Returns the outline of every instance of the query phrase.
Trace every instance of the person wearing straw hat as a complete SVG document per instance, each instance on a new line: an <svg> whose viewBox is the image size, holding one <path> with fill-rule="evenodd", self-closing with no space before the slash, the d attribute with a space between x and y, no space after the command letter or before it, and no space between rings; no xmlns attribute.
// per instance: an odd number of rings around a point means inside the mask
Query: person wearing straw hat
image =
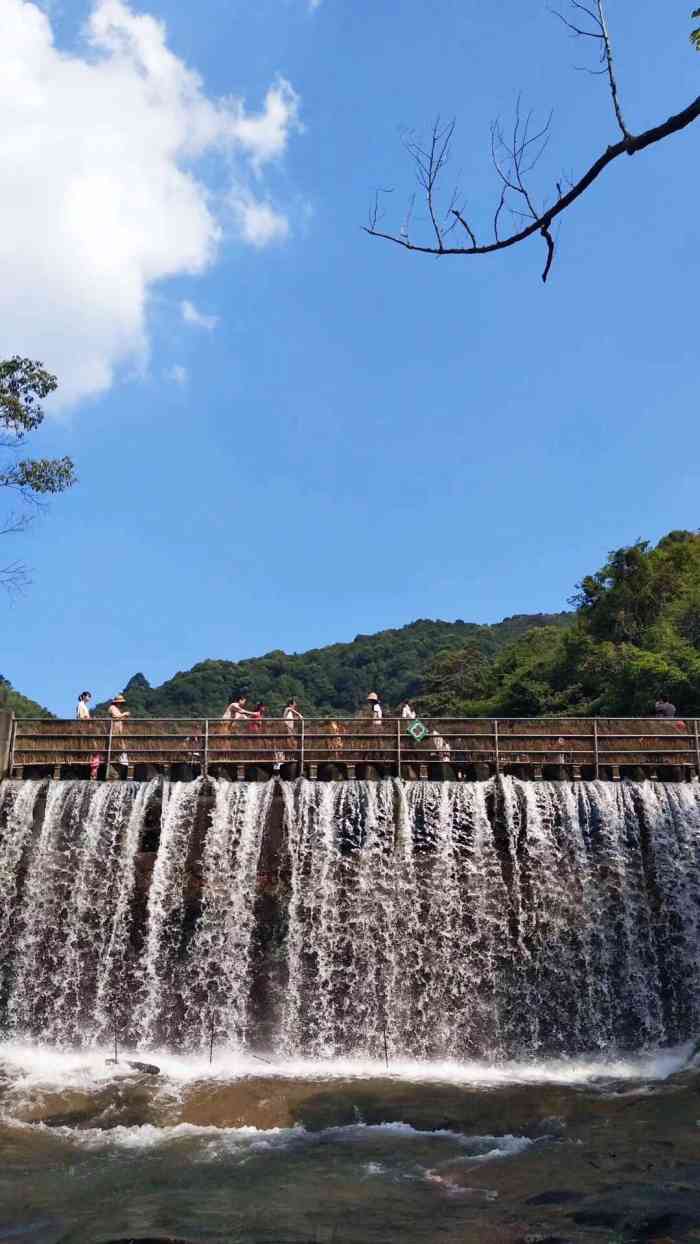
<svg viewBox="0 0 700 1244"><path fill-rule="evenodd" d="M128 710L124 710L121 706L125 704L126 700L123 694L118 694L111 701L108 711L112 721L112 734L113 738L123 735L123 721L131 716ZM128 757L126 752L122 751L119 758L119 764L128 765Z"/></svg>

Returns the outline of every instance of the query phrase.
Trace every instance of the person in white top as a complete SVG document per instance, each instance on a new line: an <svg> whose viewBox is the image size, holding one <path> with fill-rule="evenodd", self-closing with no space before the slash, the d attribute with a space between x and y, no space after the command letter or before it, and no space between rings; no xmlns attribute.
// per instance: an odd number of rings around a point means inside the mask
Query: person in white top
<svg viewBox="0 0 700 1244"><path fill-rule="evenodd" d="M416 720L416 712L408 702L405 702L402 708L401 716L403 720Z"/></svg>
<svg viewBox="0 0 700 1244"><path fill-rule="evenodd" d="M290 700L286 706L283 715L287 730L290 735L294 735L295 731L295 722L303 719L301 712L299 711L295 700Z"/></svg>
<svg viewBox="0 0 700 1244"><path fill-rule="evenodd" d="M381 723L383 717L383 713L380 699L377 693L373 691L368 694L367 699L371 711L370 713L373 723L377 724Z"/></svg>
<svg viewBox="0 0 700 1244"><path fill-rule="evenodd" d="M448 763L451 758L451 744L446 740L434 729L431 733L431 738L436 751L434 754L438 755L443 763Z"/></svg>
<svg viewBox="0 0 700 1244"><path fill-rule="evenodd" d="M240 696L234 700L226 707L221 720L243 720L248 719L254 715L244 707L247 701L245 696Z"/></svg>
<svg viewBox="0 0 700 1244"><path fill-rule="evenodd" d="M91 715L89 705L93 693L86 691L79 694L75 716L78 721L90 720Z"/></svg>

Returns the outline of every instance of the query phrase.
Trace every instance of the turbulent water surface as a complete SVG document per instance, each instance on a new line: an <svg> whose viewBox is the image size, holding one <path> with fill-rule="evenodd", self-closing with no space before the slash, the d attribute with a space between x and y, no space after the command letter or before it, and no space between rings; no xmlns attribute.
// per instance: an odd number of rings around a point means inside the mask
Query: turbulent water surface
<svg viewBox="0 0 700 1244"><path fill-rule="evenodd" d="M522 1241L534 1232L565 1240L699 1238L700 1174L697 1081L688 1061L700 1030L700 790L696 784L528 783L505 779L484 783L164 783L4 782L0 797L0 1238L56 1243L174 1236L195 1241L452 1240ZM616 1185L627 1188L627 1210L603 1201ZM128 1066L145 1060L161 1067L155 1077Z"/></svg>

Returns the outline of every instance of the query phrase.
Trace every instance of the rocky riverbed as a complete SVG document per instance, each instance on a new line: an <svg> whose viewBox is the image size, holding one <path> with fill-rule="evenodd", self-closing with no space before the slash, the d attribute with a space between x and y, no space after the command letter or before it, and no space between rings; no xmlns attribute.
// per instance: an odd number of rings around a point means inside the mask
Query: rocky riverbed
<svg viewBox="0 0 700 1244"><path fill-rule="evenodd" d="M120 1065L108 1067L100 1054L65 1055L7 1046L0 1054L0 1239L45 1244L104 1244L113 1240L177 1240L282 1244L371 1244L390 1240L538 1244L569 1241L634 1242L700 1241L700 1071L686 1050L624 1062L390 1068L344 1065L191 1064L164 1056L158 1077Z"/></svg>

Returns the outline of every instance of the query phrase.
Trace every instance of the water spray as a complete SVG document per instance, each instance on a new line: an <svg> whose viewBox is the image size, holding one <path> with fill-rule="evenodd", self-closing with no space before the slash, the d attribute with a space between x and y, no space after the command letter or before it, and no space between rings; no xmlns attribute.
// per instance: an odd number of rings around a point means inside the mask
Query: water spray
<svg viewBox="0 0 700 1244"><path fill-rule="evenodd" d="M210 1031L209 1054L209 1064L212 1065L213 1059L214 1044L216 1028L215 1014L212 1011L210 1022Z"/></svg>

